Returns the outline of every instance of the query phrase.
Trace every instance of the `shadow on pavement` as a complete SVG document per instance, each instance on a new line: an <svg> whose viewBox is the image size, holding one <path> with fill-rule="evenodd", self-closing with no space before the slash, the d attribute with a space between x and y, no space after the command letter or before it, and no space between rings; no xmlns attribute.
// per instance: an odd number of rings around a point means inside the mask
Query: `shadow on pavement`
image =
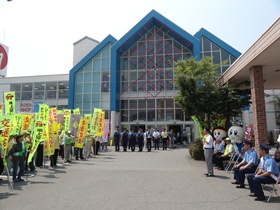
<svg viewBox="0 0 280 210"><path fill-rule="evenodd" d="M0 193L0 200L9 198L11 196L16 195L18 194L8 192L6 193Z"/></svg>

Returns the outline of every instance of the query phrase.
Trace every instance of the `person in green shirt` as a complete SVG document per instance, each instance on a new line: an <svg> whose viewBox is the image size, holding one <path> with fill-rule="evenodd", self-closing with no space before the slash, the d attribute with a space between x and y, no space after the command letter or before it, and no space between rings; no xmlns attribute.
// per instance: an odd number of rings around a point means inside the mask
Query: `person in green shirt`
<svg viewBox="0 0 280 210"><path fill-rule="evenodd" d="M64 162L67 163L71 162L70 157L71 148L72 140L75 139L71 136L71 132L69 129L69 132L68 130L64 136Z"/></svg>

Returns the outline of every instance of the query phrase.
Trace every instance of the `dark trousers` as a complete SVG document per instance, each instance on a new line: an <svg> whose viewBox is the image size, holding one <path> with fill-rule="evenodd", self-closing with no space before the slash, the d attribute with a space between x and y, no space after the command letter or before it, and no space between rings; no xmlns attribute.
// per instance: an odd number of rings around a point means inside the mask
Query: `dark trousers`
<svg viewBox="0 0 280 210"><path fill-rule="evenodd" d="M123 151L127 151L127 143L128 143L127 139L126 139L122 141Z"/></svg>
<svg viewBox="0 0 280 210"><path fill-rule="evenodd" d="M224 170L224 168L223 161L228 160L230 160L230 157L228 156L218 156L217 159L217 165L220 169Z"/></svg>
<svg viewBox="0 0 280 210"><path fill-rule="evenodd" d="M240 168L235 168L234 171L234 179L239 182L240 185L244 185L245 177L246 174L253 173L255 172L257 166L253 166L246 168L247 169L240 170ZM245 165L248 163L244 164Z"/></svg>
<svg viewBox="0 0 280 210"><path fill-rule="evenodd" d="M59 153L59 157L60 155L63 160L64 158L64 145L60 145Z"/></svg>
<svg viewBox="0 0 280 210"><path fill-rule="evenodd" d="M114 139L115 147L115 151L119 151L119 143L120 143L119 139Z"/></svg>
<svg viewBox="0 0 280 210"><path fill-rule="evenodd" d="M223 154L224 153L217 152L219 153L213 154L213 164L216 165L217 165L217 158Z"/></svg>
<svg viewBox="0 0 280 210"><path fill-rule="evenodd" d="M148 151L151 151L151 140L152 142L151 138L147 138L146 146Z"/></svg>
<svg viewBox="0 0 280 210"><path fill-rule="evenodd" d="M74 147L74 153L77 161L78 159L79 155L81 160L82 158L83 160L83 148L80 148Z"/></svg>
<svg viewBox="0 0 280 210"><path fill-rule="evenodd" d="M143 150L144 142L145 141L142 140L138 141L139 152L140 151L142 151Z"/></svg>
<svg viewBox="0 0 280 210"><path fill-rule="evenodd" d="M247 175L247 179L249 184L250 190L250 192L255 194L255 196L260 197L264 197L264 194L262 188L262 184L272 184L277 182L273 179L273 178L269 176L265 176L255 177L255 176L254 172L253 174L249 174Z"/></svg>
<svg viewBox="0 0 280 210"><path fill-rule="evenodd" d="M1 175L4 169L4 165L3 160L0 156L0 175Z"/></svg>
<svg viewBox="0 0 280 210"><path fill-rule="evenodd" d="M94 151L94 155L98 155L98 153L100 146L100 141L96 141Z"/></svg>
<svg viewBox="0 0 280 210"><path fill-rule="evenodd" d="M162 140L163 144L163 150L167 150L167 138L163 138Z"/></svg>
<svg viewBox="0 0 280 210"><path fill-rule="evenodd" d="M15 176L18 176L18 180L19 179L23 176L24 170L24 160L20 160L22 161L13 161L13 179L14 181L17 177ZM19 172L17 175L18 168L18 167L20 168Z"/></svg>
<svg viewBox="0 0 280 210"><path fill-rule="evenodd" d="M135 150L135 141L134 140L130 140L129 146L130 146L132 152L136 151Z"/></svg>
<svg viewBox="0 0 280 210"><path fill-rule="evenodd" d="M36 166L38 167L43 166L43 149L44 145L43 144L39 144L37 149L37 153Z"/></svg>
<svg viewBox="0 0 280 210"><path fill-rule="evenodd" d="M155 143L154 147L155 145L155 151L156 149L159 150L159 139L154 139L154 145Z"/></svg>
<svg viewBox="0 0 280 210"><path fill-rule="evenodd" d="M27 156L25 162L25 170L28 170L28 165L30 170L32 172L34 172L35 169L33 161L34 161L34 156L32 157L32 161L28 164L28 159L30 152L27 152Z"/></svg>
<svg viewBox="0 0 280 210"><path fill-rule="evenodd" d="M50 166L53 167L57 165L57 161L59 149L55 149L54 152L54 154L50 156Z"/></svg>

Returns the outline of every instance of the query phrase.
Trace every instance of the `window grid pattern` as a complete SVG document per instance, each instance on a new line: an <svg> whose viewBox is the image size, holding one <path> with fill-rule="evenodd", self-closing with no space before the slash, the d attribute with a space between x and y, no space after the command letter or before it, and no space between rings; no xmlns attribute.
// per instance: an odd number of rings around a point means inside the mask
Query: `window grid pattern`
<svg viewBox="0 0 280 210"><path fill-rule="evenodd" d="M109 106L110 102L109 98L110 84L110 71L111 49L111 44L108 44L84 66L75 74L74 100L74 108L80 108L81 114L85 114L92 113L95 108L100 108L109 110ZM106 104L105 108L101 105ZM108 116L108 112L106 115Z"/></svg>
<svg viewBox="0 0 280 210"><path fill-rule="evenodd" d="M20 104L22 102L20 101L42 102L46 104L51 104L53 107L64 106L63 104L59 104L59 100L62 99L68 99L68 95L69 83L68 81L56 81L52 82L37 82L21 83L17 83L11 84L11 88L10 86L11 91L15 91L16 99ZM67 106L67 104L64 105Z"/></svg>
<svg viewBox="0 0 280 210"><path fill-rule="evenodd" d="M159 28L155 26L140 38L137 42L121 55L120 59L121 81L121 121L124 123L141 121L140 122L169 121L171 122L184 120L183 110L176 106L174 100L171 96L175 94L177 88L173 85L174 79L173 71L176 61L189 58L193 55L191 50L186 46L184 46Z"/></svg>
<svg viewBox="0 0 280 210"><path fill-rule="evenodd" d="M237 58L231 55L222 49L206 38L205 37L201 37L200 40L201 46L200 44L201 57L207 57L205 56L211 57L211 61L215 64L219 64L223 62L227 62L217 68L217 72L221 74L225 72L228 68Z"/></svg>

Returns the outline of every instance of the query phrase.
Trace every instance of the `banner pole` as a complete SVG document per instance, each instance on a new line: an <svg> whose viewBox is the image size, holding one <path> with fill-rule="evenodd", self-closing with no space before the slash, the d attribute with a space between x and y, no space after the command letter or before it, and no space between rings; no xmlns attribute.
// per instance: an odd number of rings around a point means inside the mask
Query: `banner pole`
<svg viewBox="0 0 280 210"><path fill-rule="evenodd" d="M44 139L43 146L43 171L44 173L45 165L45 158L44 154L45 146L45 141Z"/></svg>
<svg viewBox="0 0 280 210"><path fill-rule="evenodd" d="M13 185L10 179L10 176L8 167L6 164L5 168L6 166L7 175L7 179L9 183L9 188L12 192L13 190Z"/></svg>

